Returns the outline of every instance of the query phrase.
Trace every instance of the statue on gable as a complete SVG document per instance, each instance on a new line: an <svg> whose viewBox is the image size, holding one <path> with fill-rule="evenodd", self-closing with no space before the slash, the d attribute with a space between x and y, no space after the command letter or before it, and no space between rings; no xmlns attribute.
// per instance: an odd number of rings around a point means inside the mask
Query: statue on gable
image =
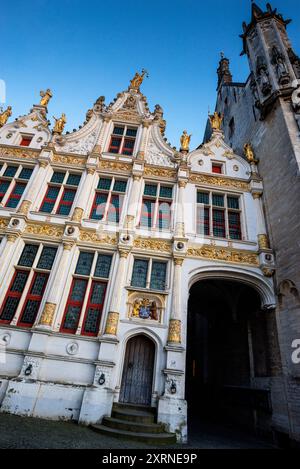
<svg viewBox="0 0 300 469"><path fill-rule="evenodd" d="M276 72L277 78L280 84L285 84L289 83L289 75L288 71L283 54L280 53L276 46L273 46L271 56L271 62L274 67Z"/></svg>
<svg viewBox="0 0 300 469"><path fill-rule="evenodd" d="M213 112L215 113L213 115L209 115L210 125L211 123L212 130L219 131L221 130L221 126L223 121L224 116L225 115L217 112Z"/></svg>
<svg viewBox="0 0 300 469"><path fill-rule="evenodd" d="M53 96L53 95L50 89L45 90L47 91L40 91L41 100L40 101L40 105L43 106L47 106L50 100Z"/></svg>
<svg viewBox="0 0 300 469"><path fill-rule="evenodd" d="M7 122L9 118L12 114L12 107L10 106L8 106L6 110L0 113L0 128L4 126ZM1 112L3 110L1 109L0 109Z"/></svg>
<svg viewBox="0 0 300 469"><path fill-rule="evenodd" d="M258 161L255 157L254 151L251 144L250 143L246 143L244 146L244 153L247 159L250 164L252 163L257 164L258 162Z"/></svg>
<svg viewBox="0 0 300 469"><path fill-rule="evenodd" d="M148 72L144 69L143 69L141 74L140 74L137 72L134 77L130 82L129 90L139 91L140 87L143 82L145 75L148 79Z"/></svg>
<svg viewBox="0 0 300 469"><path fill-rule="evenodd" d="M181 146L181 151L187 152L189 151L189 147L192 135L188 135L187 131L185 130L184 130L180 140Z"/></svg>
<svg viewBox="0 0 300 469"><path fill-rule="evenodd" d="M65 113L62 113L62 116L59 118L53 117L55 120L55 125L53 130L53 134L57 134L61 135L64 129L65 125L67 122L67 121Z"/></svg>

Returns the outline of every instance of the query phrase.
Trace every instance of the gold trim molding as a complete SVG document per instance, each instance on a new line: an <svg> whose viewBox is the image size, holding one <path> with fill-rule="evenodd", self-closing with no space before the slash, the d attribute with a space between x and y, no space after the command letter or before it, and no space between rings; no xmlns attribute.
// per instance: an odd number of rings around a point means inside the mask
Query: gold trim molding
<svg viewBox="0 0 300 469"><path fill-rule="evenodd" d="M172 343L181 344L181 321L176 319L171 319L169 323L168 343Z"/></svg>
<svg viewBox="0 0 300 469"><path fill-rule="evenodd" d="M172 244L168 241L156 239L147 239L139 238L134 241L134 248L137 249L147 250L154 251L169 253L169 254L172 253Z"/></svg>
<svg viewBox="0 0 300 469"><path fill-rule="evenodd" d="M189 248L187 253L188 257L201 258L234 263L241 264L247 264L255 266L259 266L259 261L257 253L250 252L245 250L241 251L232 249L224 248L219 248L215 246L203 246L198 248Z"/></svg>
<svg viewBox="0 0 300 469"><path fill-rule="evenodd" d="M9 224L9 220L2 218L0 220L0 228L1 230L5 230Z"/></svg>
<svg viewBox="0 0 300 469"><path fill-rule="evenodd" d="M236 189L244 191L250 192L250 187L248 182L238 180L230 178L218 177L208 175L200 174L191 174L189 182L196 184L206 185L213 186L228 188Z"/></svg>
<svg viewBox="0 0 300 469"><path fill-rule="evenodd" d="M11 157L27 159L36 160L39 156L40 152L35 152L31 150L27 150L15 148L8 147L2 148L4 147L0 148L0 157L5 157L9 158Z"/></svg>
<svg viewBox="0 0 300 469"><path fill-rule="evenodd" d="M44 236L54 238L60 238L63 236L64 232L64 228L49 225L29 224L26 226L25 233L28 234L42 236Z"/></svg>
<svg viewBox="0 0 300 469"><path fill-rule="evenodd" d="M80 230L80 235L79 237L80 241L85 242L96 244L104 244L116 246L117 244L117 240L116 236L114 236L107 234L100 234L100 235L95 232L92 232Z"/></svg>
<svg viewBox="0 0 300 469"><path fill-rule="evenodd" d="M177 175L177 171L176 170L160 168L156 168L147 166L145 169L144 174L144 176L148 177L151 176L162 178L174 179L175 180Z"/></svg>
<svg viewBox="0 0 300 469"><path fill-rule="evenodd" d="M132 165L131 164L114 161L101 160L99 163L99 169L102 170L118 171L123 172L130 173L132 169Z"/></svg>
<svg viewBox="0 0 300 469"><path fill-rule="evenodd" d="M67 156L59 155L55 154L53 157L53 163L65 164L69 165L84 166L86 161L86 158L82 158L75 156L71 156L65 155Z"/></svg>

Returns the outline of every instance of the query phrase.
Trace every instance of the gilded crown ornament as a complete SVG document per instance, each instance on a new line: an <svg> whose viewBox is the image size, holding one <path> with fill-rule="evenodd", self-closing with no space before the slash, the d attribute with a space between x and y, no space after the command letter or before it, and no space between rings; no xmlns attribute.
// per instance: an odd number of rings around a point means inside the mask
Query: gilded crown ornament
<svg viewBox="0 0 300 469"><path fill-rule="evenodd" d="M191 139L192 135L188 135L188 134L186 130L184 130L180 140L181 146L181 151L189 151L189 146Z"/></svg>
<svg viewBox="0 0 300 469"><path fill-rule="evenodd" d="M53 131L53 134L62 134L63 131L66 123L67 123L67 121L65 113L62 113L62 115L60 118L52 117L55 119L55 123Z"/></svg>
<svg viewBox="0 0 300 469"><path fill-rule="evenodd" d="M43 106L47 106L50 100L53 96L53 95L50 89L45 90L47 91L40 91L41 100L40 101L40 105Z"/></svg>
<svg viewBox="0 0 300 469"><path fill-rule="evenodd" d="M141 74L140 74L137 72L134 77L130 82L130 84L129 89L137 91L139 91L141 84L142 84L145 77L145 75L148 79L149 75L148 72L144 69L143 69Z"/></svg>
<svg viewBox="0 0 300 469"><path fill-rule="evenodd" d="M209 116L210 123L213 130L220 131L224 116L225 115L217 112L214 112L214 114Z"/></svg>
<svg viewBox="0 0 300 469"><path fill-rule="evenodd" d="M250 143L246 143L244 146L244 153L249 163L252 163L257 164L258 162L258 161L255 157L255 155L251 144Z"/></svg>
<svg viewBox="0 0 300 469"><path fill-rule="evenodd" d="M8 106L6 110L2 112L0 114L0 128L4 126L7 122L9 118L12 114L12 107L10 106ZM2 111L2 109L0 110Z"/></svg>

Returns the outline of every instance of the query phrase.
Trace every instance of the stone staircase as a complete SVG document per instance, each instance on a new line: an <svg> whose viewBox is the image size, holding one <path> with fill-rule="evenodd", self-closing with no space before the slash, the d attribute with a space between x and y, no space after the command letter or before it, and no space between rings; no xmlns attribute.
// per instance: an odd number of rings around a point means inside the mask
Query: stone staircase
<svg viewBox="0 0 300 469"><path fill-rule="evenodd" d="M111 417L104 417L101 424L91 425L92 430L107 436L123 439L128 439L155 445L171 445L176 443L176 435L164 432L164 425L155 423L156 417L156 409L148 407L128 404L114 404Z"/></svg>

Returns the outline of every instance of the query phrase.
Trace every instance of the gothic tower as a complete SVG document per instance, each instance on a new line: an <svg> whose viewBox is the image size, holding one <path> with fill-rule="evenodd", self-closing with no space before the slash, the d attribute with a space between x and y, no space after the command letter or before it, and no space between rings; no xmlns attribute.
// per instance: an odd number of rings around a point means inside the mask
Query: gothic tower
<svg viewBox="0 0 300 469"><path fill-rule="evenodd" d="M268 3L264 11L253 2L251 20L249 24L244 23L242 36L243 46L242 55L247 54L250 70L250 74L245 84L232 82L228 59L222 57L218 71L218 92L216 110L224 114L223 126L226 140L238 152L242 152L246 143L251 143L259 163L258 168L264 182L263 201L267 218L270 243L276 254L276 271L274 275L274 281L277 294L276 321L280 348L280 353L276 359L276 365L270 372L270 380L277 385L278 396L273 395L273 404L278 410L275 426L278 431L288 434L291 440L300 440L300 366L292 359L295 340L300 339L300 187L300 60L293 50L287 34L287 26L290 22Z"/></svg>

